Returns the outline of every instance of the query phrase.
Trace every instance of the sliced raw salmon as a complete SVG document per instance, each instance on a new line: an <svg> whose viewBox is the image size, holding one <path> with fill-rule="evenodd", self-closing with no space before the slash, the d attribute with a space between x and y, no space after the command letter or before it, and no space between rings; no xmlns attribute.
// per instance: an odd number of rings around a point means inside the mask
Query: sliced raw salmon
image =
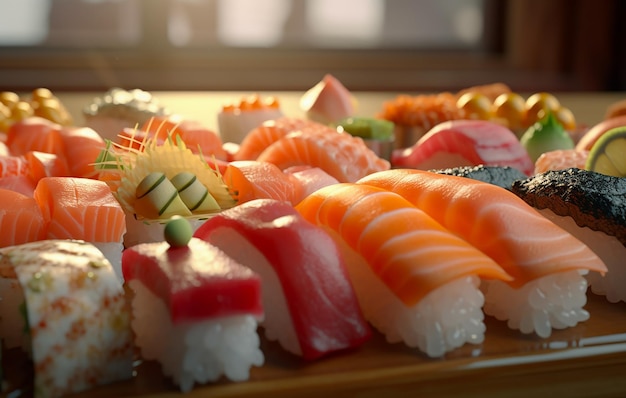
<svg viewBox="0 0 626 398"><path fill-rule="evenodd" d="M46 119L39 117L29 117L12 124L7 133L7 139L6 143L12 155L23 155L30 151L37 151L62 155L64 150L63 143L60 134L61 126Z"/></svg>
<svg viewBox="0 0 626 398"><path fill-rule="evenodd" d="M43 177L38 183L34 192L34 196L48 225L46 238L51 239L80 239L91 242L120 242L126 230L125 213L105 182L93 179L73 177Z"/></svg>
<svg viewBox="0 0 626 398"><path fill-rule="evenodd" d="M290 133L272 144L261 153L257 160L273 163L283 170L291 166L306 165L320 168L341 182L353 182L373 172L390 169L390 163L386 160L379 157L367 147L362 139L346 133L340 133L335 130L328 128L323 130L307 130Z"/></svg>
<svg viewBox="0 0 626 398"><path fill-rule="evenodd" d="M0 229L2 232L0 235L0 247L16 245L38 240L44 239L46 232L46 224L40 208L35 199L27 196L15 191L6 189L0 189Z"/></svg>

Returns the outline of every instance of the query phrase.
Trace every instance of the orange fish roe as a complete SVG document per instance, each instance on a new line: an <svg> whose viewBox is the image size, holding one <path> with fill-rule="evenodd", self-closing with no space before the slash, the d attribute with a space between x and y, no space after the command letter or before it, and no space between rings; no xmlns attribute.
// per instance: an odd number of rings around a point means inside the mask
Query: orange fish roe
<svg viewBox="0 0 626 398"><path fill-rule="evenodd" d="M280 104L277 98L271 96L263 99L257 94L252 94L254 95L247 96L241 99L238 103L225 105L221 108L223 112L241 112L258 110L275 109L279 109Z"/></svg>
<svg viewBox="0 0 626 398"><path fill-rule="evenodd" d="M395 100L386 102L383 107L383 111L379 113L378 117L391 121L400 126L421 127L427 130L442 122L452 120L463 119L466 112L457 106L457 102L460 96L466 93L471 92L479 93L484 95L491 101L499 95L505 92L510 92L510 88L504 84L498 83L485 85L475 86L459 91L458 93L444 92L433 94L426 94L414 96L406 95L399 95Z"/></svg>

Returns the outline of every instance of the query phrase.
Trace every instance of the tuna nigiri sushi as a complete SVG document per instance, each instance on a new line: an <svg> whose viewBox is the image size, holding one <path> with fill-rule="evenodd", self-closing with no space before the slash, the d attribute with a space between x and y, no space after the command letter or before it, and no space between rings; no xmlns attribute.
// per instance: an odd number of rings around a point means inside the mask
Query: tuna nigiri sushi
<svg viewBox="0 0 626 398"><path fill-rule="evenodd" d="M432 218L395 193L371 186L345 183L326 186L304 199L296 208L307 220L323 227L336 239L346 260L350 277L365 316L391 342L402 342L412 347L417 347L431 357L438 357L466 343L482 343L486 327L483 323L483 296L478 288L479 277L509 280L509 275L491 259L469 244L444 228Z"/></svg>
<svg viewBox="0 0 626 398"><path fill-rule="evenodd" d="M390 166L388 161L379 157L365 145L364 141L360 138L328 128L323 130L304 130L291 133L280 139L269 146L258 156L257 160L273 163L282 169L299 165L306 165L320 168L341 182L353 182L366 175L376 171L387 170Z"/></svg>
<svg viewBox="0 0 626 398"><path fill-rule="evenodd" d="M278 340L286 350L309 361L334 352L358 347L370 338L370 329L363 317L347 273L343 259L335 242L323 229L308 222L288 203L270 199L259 199L250 201L224 212L208 220L195 232L195 236L216 245L234 259L247 266L261 276L263 285L263 305L266 312L262 325L269 340Z"/></svg>
<svg viewBox="0 0 626 398"><path fill-rule="evenodd" d="M123 255L123 270L125 279L134 293L132 327L143 358L160 362L164 374L172 378L182 391L190 391L196 382L201 384L217 380L223 376L234 381L248 380L250 366L262 366L265 357L259 347L260 342L257 332L258 321L264 317L261 299L261 281L258 275L231 258L216 247L198 238L192 238L187 245L171 246L165 241L140 244L127 249Z"/></svg>
<svg viewBox="0 0 626 398"><path fill-rule="evenodd" d="M590 315L583 308L586 303L587 282L583 275L589 271L606 272L605 264L582 242L541 215L512 192L491 184L471 179L410 169L398 169L373 174L362 179L358 183L386 189L401 195L431 216L447 228L470 243L495 260L514 280L509 282L493 281L485 282L485 313L502 320L508 320L509 327L528 333L536 332L541 337L549 336L553 328L566 328L588 319Z"/></svg>
<svg viewBox="0 0 626 398"><path fill-rule="evenodd" d="M0 335L9 347L24 344L23 348L31 354L34 368L34 389L36 397L59 397L91 389L97 386L131 378L133 370L133 347L129 316L125 308L124 290L110 263L95 246L83 241L69 240L44 240L0 249ZM26 329L29 335L22 336Z"/></svg>
<svg viewBox="0 0 626 398"><path fill-rule="evenodd" d="M479 120L453 120L440 123L431 129L412 146L408 148L395 150L392 154L391 163L395 168L412 168L424 170L466 166L486 165L515 167L526 175L531 175L534 169L534 165L526 150L520 143L516 135L509 129L494 122Z"/></svg>

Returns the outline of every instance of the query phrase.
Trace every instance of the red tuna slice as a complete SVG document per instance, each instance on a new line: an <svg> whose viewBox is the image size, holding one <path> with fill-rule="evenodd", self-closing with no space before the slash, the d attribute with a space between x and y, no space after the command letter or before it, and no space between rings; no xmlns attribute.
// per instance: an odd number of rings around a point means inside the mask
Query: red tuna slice
<svg viewBox="0 0 626 398"><path fill-rule="evenodd" d="M527 175L531 175L534 171L534 164L514 133L506 127L493 122L478 120L454 120L441 123L434 127L423 136L411 147L394 151L391 160L392 166L396 168L411 168L424 170L439 169L454 167L483 165L492 166L508 166L516 168Z"/></svg>
<svg viewBox="0 0 626 398"><path fill-rule="evenodd" d="M260 274L263 282L263 302L265 310L265 319L262 325L269 340L278 339L283 348L308 360L312 360L330 353L359 346L370 338L371 330L363 317L340 252L333 239L322 229L306 221L287 203L271 199L257 199L227 210L208 220L195 232L195 236L214 244L238 261Z"/></svg>
<svg viewBox="0 0 626 398"><path fill-rule="evenodd" d="M261 281L259 276L248 268L243 266L216 247L198 238L192 238L186 247L170 247L167 242L155 242L138 244L125 250L122 256L122 272L126 281L137 280L147 287L150 291L163 300L170 313L171 320L173 324L244 314L250 314L258 318L263 317L263 309L261 299Z"/></svg>

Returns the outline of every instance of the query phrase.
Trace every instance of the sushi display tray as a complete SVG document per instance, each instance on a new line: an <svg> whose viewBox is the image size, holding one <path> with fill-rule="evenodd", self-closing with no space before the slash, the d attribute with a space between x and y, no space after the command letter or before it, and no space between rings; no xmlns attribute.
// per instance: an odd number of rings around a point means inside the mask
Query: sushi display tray
<svg viewBox="0 0 626 398"><path fill-rule="evenodd" d="M261 339L266 361L264 367L252 368L249 381L237 383L225 381L199 386L183 396L194 398L274 396L272 397L407 397L411 396L464 397L542 397L557 394L564 397L626 397L626 303L611 304L603 297L589 293L586 309L592 314L589 320L572 328L554 331L549 338L543 339L533 335L524 335L507 327L505 323L489 317L485 320L487 328L485 341L478 345L466 345L439 359L432 359L402 344L388 344L382 335L375 333L372 339L357 350L341 353L311 362L305 362L281 349L276 343ZM170 380L162 375L159 364L151 361L137 361L133 379L104 386L71 397L170 397L183 395ZM2 396L13 398L32 396L26 374L28 367L25 355L14 351L10 351L3 356L8 388Z"/></svg>

